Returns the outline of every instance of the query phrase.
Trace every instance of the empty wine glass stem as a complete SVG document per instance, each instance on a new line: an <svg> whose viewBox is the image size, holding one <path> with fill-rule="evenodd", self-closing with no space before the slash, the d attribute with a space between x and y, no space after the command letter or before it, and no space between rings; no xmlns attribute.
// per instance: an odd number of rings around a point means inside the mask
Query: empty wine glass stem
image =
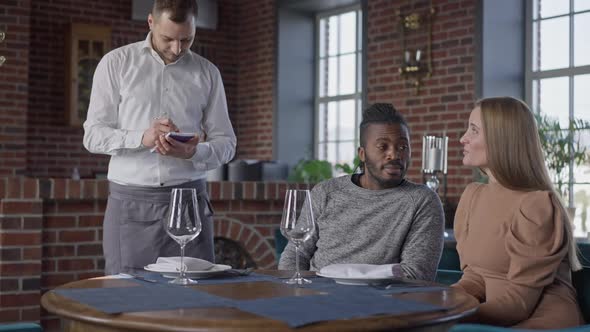
<svg viewBox="0 0 590 332"><path fill-rule="evenodd" d="M301 277L299 263L299 245L295 245L296 257L296 270L295 277L298 281Z"/></svg>
<svg viewBox="0 0 590 332"><path fill-rule="evenodd" d="M180 260L180 278L183 279L185 278L185 267L183 262L184 258L184 253L185 245L183 244L181 245L180 246L181 251Z"/></svg>

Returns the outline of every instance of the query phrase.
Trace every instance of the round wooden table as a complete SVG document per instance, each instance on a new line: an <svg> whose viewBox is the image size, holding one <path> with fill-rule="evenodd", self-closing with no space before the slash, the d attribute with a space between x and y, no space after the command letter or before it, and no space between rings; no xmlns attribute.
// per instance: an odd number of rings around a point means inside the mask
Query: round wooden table
<svg viewBox="0 0 590 332"><path fill-rule="evenodd" d="M357 319L337 320L320 322L293 329L283 322L269 319L232 308L193 308L159 311L125 313L114 315L104 313L50 291L44 294L40 302L47 311L59 315L63 320L63 329L68 332L81 331L89 332L134 331L269 331L324 331L328 330L341 331L369 331L401 329L415 331L445 331L462 317L472 314L478 306L477 299L459 290L449 288L443 290L423 292L416 292L392 295L398 298L414 300L444 306L447 310L428 313L397 315L380 315ZM190 287L212 294L233 299L251 299L268 298L276 296L296 296L318 294L317 290L291 287L285 287L281 284L270 282L242 282L238 283L199 285ZM131 287L139 285L134 281L104 277L71 282L58 288L67 288ZM292 274L287 271L256 271L262 273L283 277Z"/></svg>

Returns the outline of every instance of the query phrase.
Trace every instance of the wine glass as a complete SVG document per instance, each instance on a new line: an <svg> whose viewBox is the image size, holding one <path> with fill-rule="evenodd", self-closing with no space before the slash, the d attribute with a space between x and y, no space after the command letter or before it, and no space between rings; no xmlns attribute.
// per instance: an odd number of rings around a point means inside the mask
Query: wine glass
<svg viewBox="0 0 590 332"><path fill-rule="evenodd" d="M184 251L186 244L196 238L200 233L202 227L199 212L196 189L192 188L173 188L171 194L168 218L164 219L164 228L167 234L175 240L180 246L181 255L180 256L180 273L178 277L168 283L182 285L188 285L197 283L198 282L185 276L186 267L184 264Z"/></svg>
<svg viewBox="0 0 590 332"><path fill-rule="evenodd" d="M311 194L309 190L286 190L285 201L280 229L282 234L290 241L294 244L296 252L296 271L293 277L285 282L289 284L297 284L299 285L312 283L311 281L302 277L300 273L299 262L299 246L304 242L310 238L315 230L315 225L312 208L311 199Z"/></svg>

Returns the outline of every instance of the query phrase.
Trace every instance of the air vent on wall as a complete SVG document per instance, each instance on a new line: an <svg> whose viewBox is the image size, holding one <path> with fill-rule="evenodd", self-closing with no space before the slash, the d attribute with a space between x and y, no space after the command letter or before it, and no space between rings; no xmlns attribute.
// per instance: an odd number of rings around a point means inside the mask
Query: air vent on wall
<svg viewBox="0 0 590 332"><path fill-rule="evenodd" d="M198 5L199 12L196 24L197 28L211 29L214 30L217 28L218 12L217 0L196 0ZM147 20L148 15L150 12L153 4L153 0L133 0L132 7L132 20L144 21Z"/></svg>

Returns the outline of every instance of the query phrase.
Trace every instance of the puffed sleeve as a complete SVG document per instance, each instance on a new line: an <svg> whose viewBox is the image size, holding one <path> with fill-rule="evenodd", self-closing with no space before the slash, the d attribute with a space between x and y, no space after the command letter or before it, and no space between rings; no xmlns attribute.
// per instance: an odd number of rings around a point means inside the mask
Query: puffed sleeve
<svg viewBox="0 0 590 332"><path fill-rule="evenodd" d="M564 216L556 204L556 199L551 192L538 191L527 194L523 199L517 212L509 227L505 242L505 247L510 259L509 268L507 274L507 281L486 280L486 303L482 304L478 311L479 322L507 326L513 325L530 317L537 304L545 286L550 285L554 281L559 265L567 254L568 250L568 243L565 237Z"/></svg>

